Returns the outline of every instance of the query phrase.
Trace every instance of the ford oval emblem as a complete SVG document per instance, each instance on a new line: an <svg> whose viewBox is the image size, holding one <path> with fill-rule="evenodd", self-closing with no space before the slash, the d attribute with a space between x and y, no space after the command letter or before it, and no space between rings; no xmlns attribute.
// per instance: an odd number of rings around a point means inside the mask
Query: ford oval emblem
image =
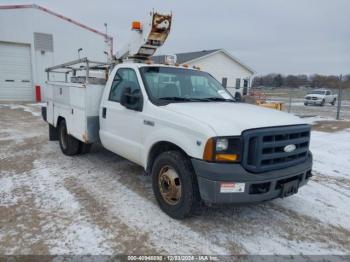
<svg viewBox="0 0 350 262"><path fill-rule="evenodd" d="M284 147L284 152L285 152L289 153L294 151L296 148L297 147L293 144L291 144Z"/></svg>

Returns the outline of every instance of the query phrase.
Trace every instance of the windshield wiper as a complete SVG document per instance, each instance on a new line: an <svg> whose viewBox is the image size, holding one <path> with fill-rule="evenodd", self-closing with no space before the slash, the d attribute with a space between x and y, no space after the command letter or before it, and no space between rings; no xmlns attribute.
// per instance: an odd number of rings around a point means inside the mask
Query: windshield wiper
<svg viewBox="0 0 350 262"><path fill-rule="evenodd" d="M218 101L222 102L220 101L225 102L235 102L235 100L233 99L228 99L217 97L210 97L206 98L203 98L204 101Z"/></svg>
<svg viewBox="0 0 350 262"><path fill-rule="evenodd" d="M158 99L162 100L173 101L192 101L192 99L183 97L161 97Z"/></svg>
<svg viewBox="0 0 350 262"><path fill-rule="evenodd" d="M236 101L232 99L228 99L216 97L200 98L195 98L177 97L162 97L157 99L160 99L158 100L175 101L192 102L208 102L215 101L230 102L234 102Z"/></svg>

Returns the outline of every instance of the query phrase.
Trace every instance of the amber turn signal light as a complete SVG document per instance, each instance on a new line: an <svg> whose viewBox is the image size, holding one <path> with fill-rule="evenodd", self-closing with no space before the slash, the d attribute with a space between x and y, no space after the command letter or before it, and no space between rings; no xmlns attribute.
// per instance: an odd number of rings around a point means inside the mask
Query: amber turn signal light
<svg viewBox="0 0 350 262"><path fill-rule="evenodd" d="M216 154L215 156L215 160L218 161L237 161L239 157L238 156L237 154Z"/></svg>
<svg viewBox="0 0 350 262"><path fill-rule="evenodd" d="M141 30L141 22L139 21L133 21L132 24L132 29L135 30Z"/></svg>
<svg viewBox="0 0 350 262"><path fill-rule="evenodd" d="M203 160L208 161L212 161L213 159L214 142L212 138L211 138L207 140L204 151L203 156Z"/></svg>

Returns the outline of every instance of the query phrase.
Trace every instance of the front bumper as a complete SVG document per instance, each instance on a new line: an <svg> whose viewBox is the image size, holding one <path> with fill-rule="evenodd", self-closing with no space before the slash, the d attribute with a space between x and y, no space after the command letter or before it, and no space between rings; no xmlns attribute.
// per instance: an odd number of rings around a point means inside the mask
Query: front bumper
<svg viewBox="0 0 350 262"><path fill-rule="evenodd" d="M306 100L305 98L304 103L307 104L314 105L318 105L322 104L322 100Z"/></svg>
<svg viewBox="0 0 350 262"><path fill-rule="evenodd" d="M300 187L306 184L311 176L312 162L312 156L311 153L305 162L294 166L278 170L275 170L257 174L251 173L247 171L239 164L211 163L196 159L192 159L192 164L196 174L201 197L205 202L214 204L231 203L255 203L273 199L281 196L283 183L298 179ZM223 192L222 187L222 183L244 183L244 192Z"/></svg>

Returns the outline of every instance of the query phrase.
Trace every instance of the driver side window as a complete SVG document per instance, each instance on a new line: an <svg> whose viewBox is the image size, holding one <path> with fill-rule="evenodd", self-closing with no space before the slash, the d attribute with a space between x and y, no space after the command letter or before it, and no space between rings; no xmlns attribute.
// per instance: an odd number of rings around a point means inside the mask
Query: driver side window
<svg viewBox="0 0 350 262"><path fill-rule="evenodd" d="M109 101L120 102L122 93L124 88L128 87L131 89L131 93L133 94L137 94L141 92L136 73L133 69L129 68L122 68L117 71L117 72L113 80L109 97Z"/></svg>

